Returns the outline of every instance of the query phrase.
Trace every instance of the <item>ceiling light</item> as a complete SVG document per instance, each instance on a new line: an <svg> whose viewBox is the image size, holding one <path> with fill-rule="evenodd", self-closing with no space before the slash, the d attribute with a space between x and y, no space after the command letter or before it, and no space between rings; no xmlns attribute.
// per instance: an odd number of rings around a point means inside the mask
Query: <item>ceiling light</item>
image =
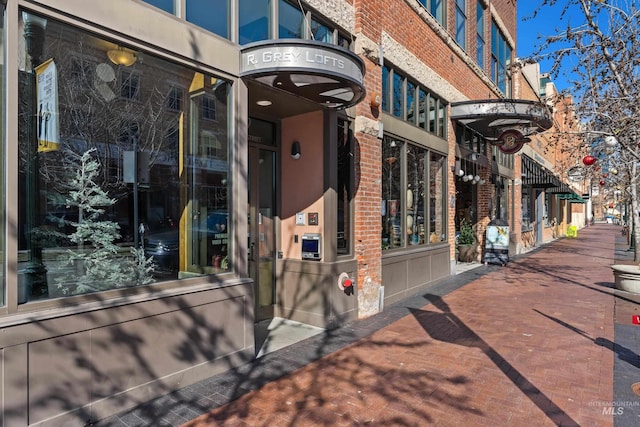
<svg viewBox="0 0 640 427"><path fill-rule="evenodd" d="M272 102L269 100L260 100L255 103L258 105L264 107L272 105Z"/></svg>
<svg viewBox="0 0 640 427"><path fill-rule="evenodd" d="M107 55L110 60L116 65L129 66L133 65L137 60L136 54L130 51L125 50L120 47L107 51Z"/></svg>

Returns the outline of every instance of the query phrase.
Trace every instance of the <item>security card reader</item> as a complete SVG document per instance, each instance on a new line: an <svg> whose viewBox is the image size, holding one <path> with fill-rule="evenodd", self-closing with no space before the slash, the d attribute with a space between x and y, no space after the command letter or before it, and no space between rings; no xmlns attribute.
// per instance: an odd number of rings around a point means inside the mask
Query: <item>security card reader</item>
<svg viewBox="0 0 640 427"><path fill-rule="evenodd" d="M321 260L321 235L317 233L305 233L302 237L302 259L313 260Z"/></svg>

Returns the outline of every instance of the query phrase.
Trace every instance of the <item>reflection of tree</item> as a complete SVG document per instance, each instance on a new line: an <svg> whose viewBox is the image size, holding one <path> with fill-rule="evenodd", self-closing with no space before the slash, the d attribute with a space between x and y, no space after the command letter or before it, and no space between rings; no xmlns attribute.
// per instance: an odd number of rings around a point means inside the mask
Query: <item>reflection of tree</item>
<svg viewBox="0 0 640 427"><path fill-rule="evenodd" d="M58 278L58 286L62 293L82 293L110 289L117 287L148 284L152 281L150 274L154 269L151 259L146 259L142 248L130 248L132 257L121 254L122 249L114 243L120 237L118 223L102 219L105 209L116 202L94 181L99 175L99 165L92 157L96 149L92 149L79 156L70 153L65 157L67 169L73 173L62 183L68 189L58 197L67 206L77 211L77 222L63 219L55 219L59 226L70 226L75 230L68 237L71 242L76 245L76 249L69 249L65 255L61 256L62 262L75 268L66 271Z"/></svg>
<svg viewBox="0 0 640 427"><path fill-rule="evenodd" d="M95 38L83 34L76 40L67 40L55 30L49 30L47 36L48 46L44 49L47 56L55 59L58 71L58 85L61 146L78 154L94 148L96 159L101 166L100 186L111 193L120 194L130 191L123 181L121 152L135 150L150 154L149 169L153 166L161 156L176 158L179 123L178 114L182 101L182 92L165 83L169 80L180 82L180 77L171 72L170 68L153 67L154 62L141 60L131 67L116 66L108 62L103 48L99 48ZM49 188L55 189L60 181L62 151L41 153L40 176ZM103 56L105 61L97 59L98 55Z"/></svg>

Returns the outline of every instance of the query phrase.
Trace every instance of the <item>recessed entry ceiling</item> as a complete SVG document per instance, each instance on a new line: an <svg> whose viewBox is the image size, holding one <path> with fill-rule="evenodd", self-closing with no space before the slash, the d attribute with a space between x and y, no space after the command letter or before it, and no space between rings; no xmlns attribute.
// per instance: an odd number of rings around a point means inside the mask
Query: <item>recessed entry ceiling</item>
<svg viewBox="0 0 640 427"><path fill-rule="evenodd" d="M323 108L323 106L300 97L292 95L286 92L275 89L252 80L246 80L248 91L249 111L249 115L268 116L276 119L280 119L319 110Z"/></svg>

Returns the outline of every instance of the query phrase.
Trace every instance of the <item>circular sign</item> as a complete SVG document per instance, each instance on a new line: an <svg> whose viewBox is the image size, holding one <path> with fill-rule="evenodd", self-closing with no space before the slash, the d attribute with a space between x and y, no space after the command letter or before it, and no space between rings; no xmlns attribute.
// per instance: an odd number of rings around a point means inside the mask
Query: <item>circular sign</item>
<svg viewBox="0 0 640 427"><path fill-rule="evenodd" d="M508 130L503 132L498 139L501 143L497 146L503 153L508 154L513 154L518 152L524 145L527 140L519 131L515 130Z"/></svg>

